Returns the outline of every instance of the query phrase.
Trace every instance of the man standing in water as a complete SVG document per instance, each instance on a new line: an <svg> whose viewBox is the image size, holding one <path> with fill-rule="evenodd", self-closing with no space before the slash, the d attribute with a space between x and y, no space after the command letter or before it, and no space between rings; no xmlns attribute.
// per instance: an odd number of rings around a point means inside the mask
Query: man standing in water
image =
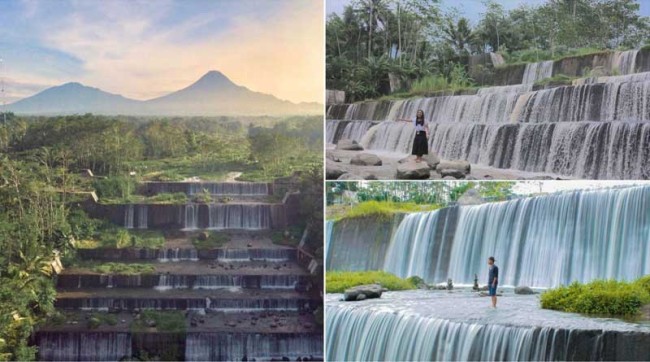
<svg viewBox="0 0 650 362"><path fill-rule="evenodd" d="M499 271L497 266L495 264L495 258L491 255L488 259L489 270L488 275L488 293L491 298L493 308L496 308L497 301L496 292L498 284L498 275Z"/></svg>

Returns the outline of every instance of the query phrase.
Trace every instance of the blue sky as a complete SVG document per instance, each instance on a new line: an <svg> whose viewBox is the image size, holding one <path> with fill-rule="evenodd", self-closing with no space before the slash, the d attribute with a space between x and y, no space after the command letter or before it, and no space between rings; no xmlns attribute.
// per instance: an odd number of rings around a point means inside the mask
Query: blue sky
<svg viewBox="0 0 650 362"><path fill-rule="evenodd" d="M0 0L0 56L3 60L2 76L7 80L7 93L9 102L30 95L49 86L75 81L137 99L149 99L186 86L210 70L220 70L238 84L293 101L323 101L323 3L319 0L261 0L231 1L195 0L191 1L161 0L152 1L124 0L111 1L83 0L40 1L36 0Z"/></svg>
<svg viewBox="0 0 650 362"><path fill-rule="evenodd" d="M441 2L443 9L454 7L461 11L462 14L475 24L480 17L480 14L485 11L485 6L483 4L483 0L464 0L460 1L456 0L442 0ZM499 3L503 5L506 10L515 8L522 4L537 5L545 3L547 0L500 0ZM327 0L326 9L328 15L333 12L340 13L346 5L350 3L350 0ZM640 0L640 13L644 16L650 16L650 0Z"/></svg>

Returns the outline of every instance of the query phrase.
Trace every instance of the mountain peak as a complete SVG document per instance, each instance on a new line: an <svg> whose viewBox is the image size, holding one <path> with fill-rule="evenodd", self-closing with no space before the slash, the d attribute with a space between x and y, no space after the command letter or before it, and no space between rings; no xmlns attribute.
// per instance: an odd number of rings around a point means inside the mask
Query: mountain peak
<svg viewBox="0 0 650 362"><path fill-rule="evenodd" d="M216 84L214 83L230 84L234 85L234 83L227 77L222 73L220 71L214 70L210 70L199 79L195 84L200 83L207 83Z"/></svg>

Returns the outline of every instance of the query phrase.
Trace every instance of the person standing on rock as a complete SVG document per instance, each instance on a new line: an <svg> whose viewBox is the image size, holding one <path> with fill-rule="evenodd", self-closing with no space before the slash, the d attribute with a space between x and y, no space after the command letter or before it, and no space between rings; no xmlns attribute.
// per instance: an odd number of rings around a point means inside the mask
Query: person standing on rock
<svg viewBox="0 0 650 362"><path fill-rule="evenodd" d="M492 302L492 308L496 308L497 301L496 290L497 292L499 268L493 263L495 263L495 259L492 255L488 259L489 270L488 275L488 293L491 298Z"/></svg>
<svg viewBox="0 0 650 362"><path fill-rule="evenodd" d="M428 126L425 121L424 117L424 113L421 109L416 112L416 117L413 121L415 128L415 137L412 150L412 154L416 156L416 162L418 163L422 161L422 156L428 154L428 144L429 130ZM412 121L407 119L403 119L400 121L410 122Z"/></svg>

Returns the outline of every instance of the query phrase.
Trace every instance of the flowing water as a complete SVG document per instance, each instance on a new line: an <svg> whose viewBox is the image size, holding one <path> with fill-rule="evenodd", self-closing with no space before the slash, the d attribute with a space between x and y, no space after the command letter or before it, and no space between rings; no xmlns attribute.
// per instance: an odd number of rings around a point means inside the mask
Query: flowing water
<svg viewBox="0 0 650 362"><path fill-rule="evenodd" d="M540 309L538 299L535 295L519 296L507 291L499 301L499 309L488 308L489 298L481 298L467 290L456 290L452 293L427 291L392 292L384 293L381 298L357 302L341 302L339 294L328 294L326 301L326 328L328 332L326 347L328 359L354 361L388 360L395 361L418 360L483 360L487 361L524 360L615 360L643 359L650 351L650 325L623 322L613 319L601 319ZM634 346L638 348L614 348L611 344Z"/></svg>
<svg viewBox="0 0 650 362"><path fill-rule="evenodd" d="M201 193L207 193L213 195L249 196L254 196L269 195L269 183L241 182L220 182L218 183L188 183L188 195L193 195Z"/></svg>
<svg viewBox="0 0 650 362"><path fill-rule="evenodd" d="M279 338L272 334L244 333L189 333L187 337L185 353L186 360L191 361L240 361L244 358L260 360L269 360L273 358L281 359L287 357L293 360L311 355L323 356L322 347L322 335L296 334L290 337Z"/></svg>
<svg viewBox="0 0 650 362"><path fill-rule="evenodd" d="M334 143L343 136L347 129L356 129L354 136L366 149L406 154L410 152L414 136L413 126L406 122L394 122L401 119L413 119L418 109L424 111L430 130L429 147L443 159L462 159L478 165L591 179L650 179L650 76L646 73L635 73L638 50L622 52L614 52L608 55L609 68L620 71L620 76L585 78L574 81L573 85L533 90L533 83L552 76L554 63L550 61L526 64L522 84L482 88L472 95L443 96L402 100L368 102L331 106L328 110L327 132L328 142ZM373 120L373 126L366 128L363 136L359 135L365 120Z"/></svg>
<svg viewBox="0 0 650 362"><path fill-rule="evenodd" d="M402 277L419 276L431 283L445 282L448 277L461 284L472 284L476 273L483 284L487 277L486 259L494 255L501 270L500 280L503 285L525 285L537 287L551 287L576 281L587 282L596 279L632 280L650 273L650 186L636 186L625 188L570 192L471 206L464 206L440 209L435 211L406 214L391 238L383 258L383 269ZM356 240L346 239L354 236L348 233L345 240L331 239L329 243L331 250L349 244L357 245ZM347 270L357 270L358 262L351 262L350 267L338 265ZM327 234L340 235L335 223ZM370 233L361 226L356 235Z"/></svg>

